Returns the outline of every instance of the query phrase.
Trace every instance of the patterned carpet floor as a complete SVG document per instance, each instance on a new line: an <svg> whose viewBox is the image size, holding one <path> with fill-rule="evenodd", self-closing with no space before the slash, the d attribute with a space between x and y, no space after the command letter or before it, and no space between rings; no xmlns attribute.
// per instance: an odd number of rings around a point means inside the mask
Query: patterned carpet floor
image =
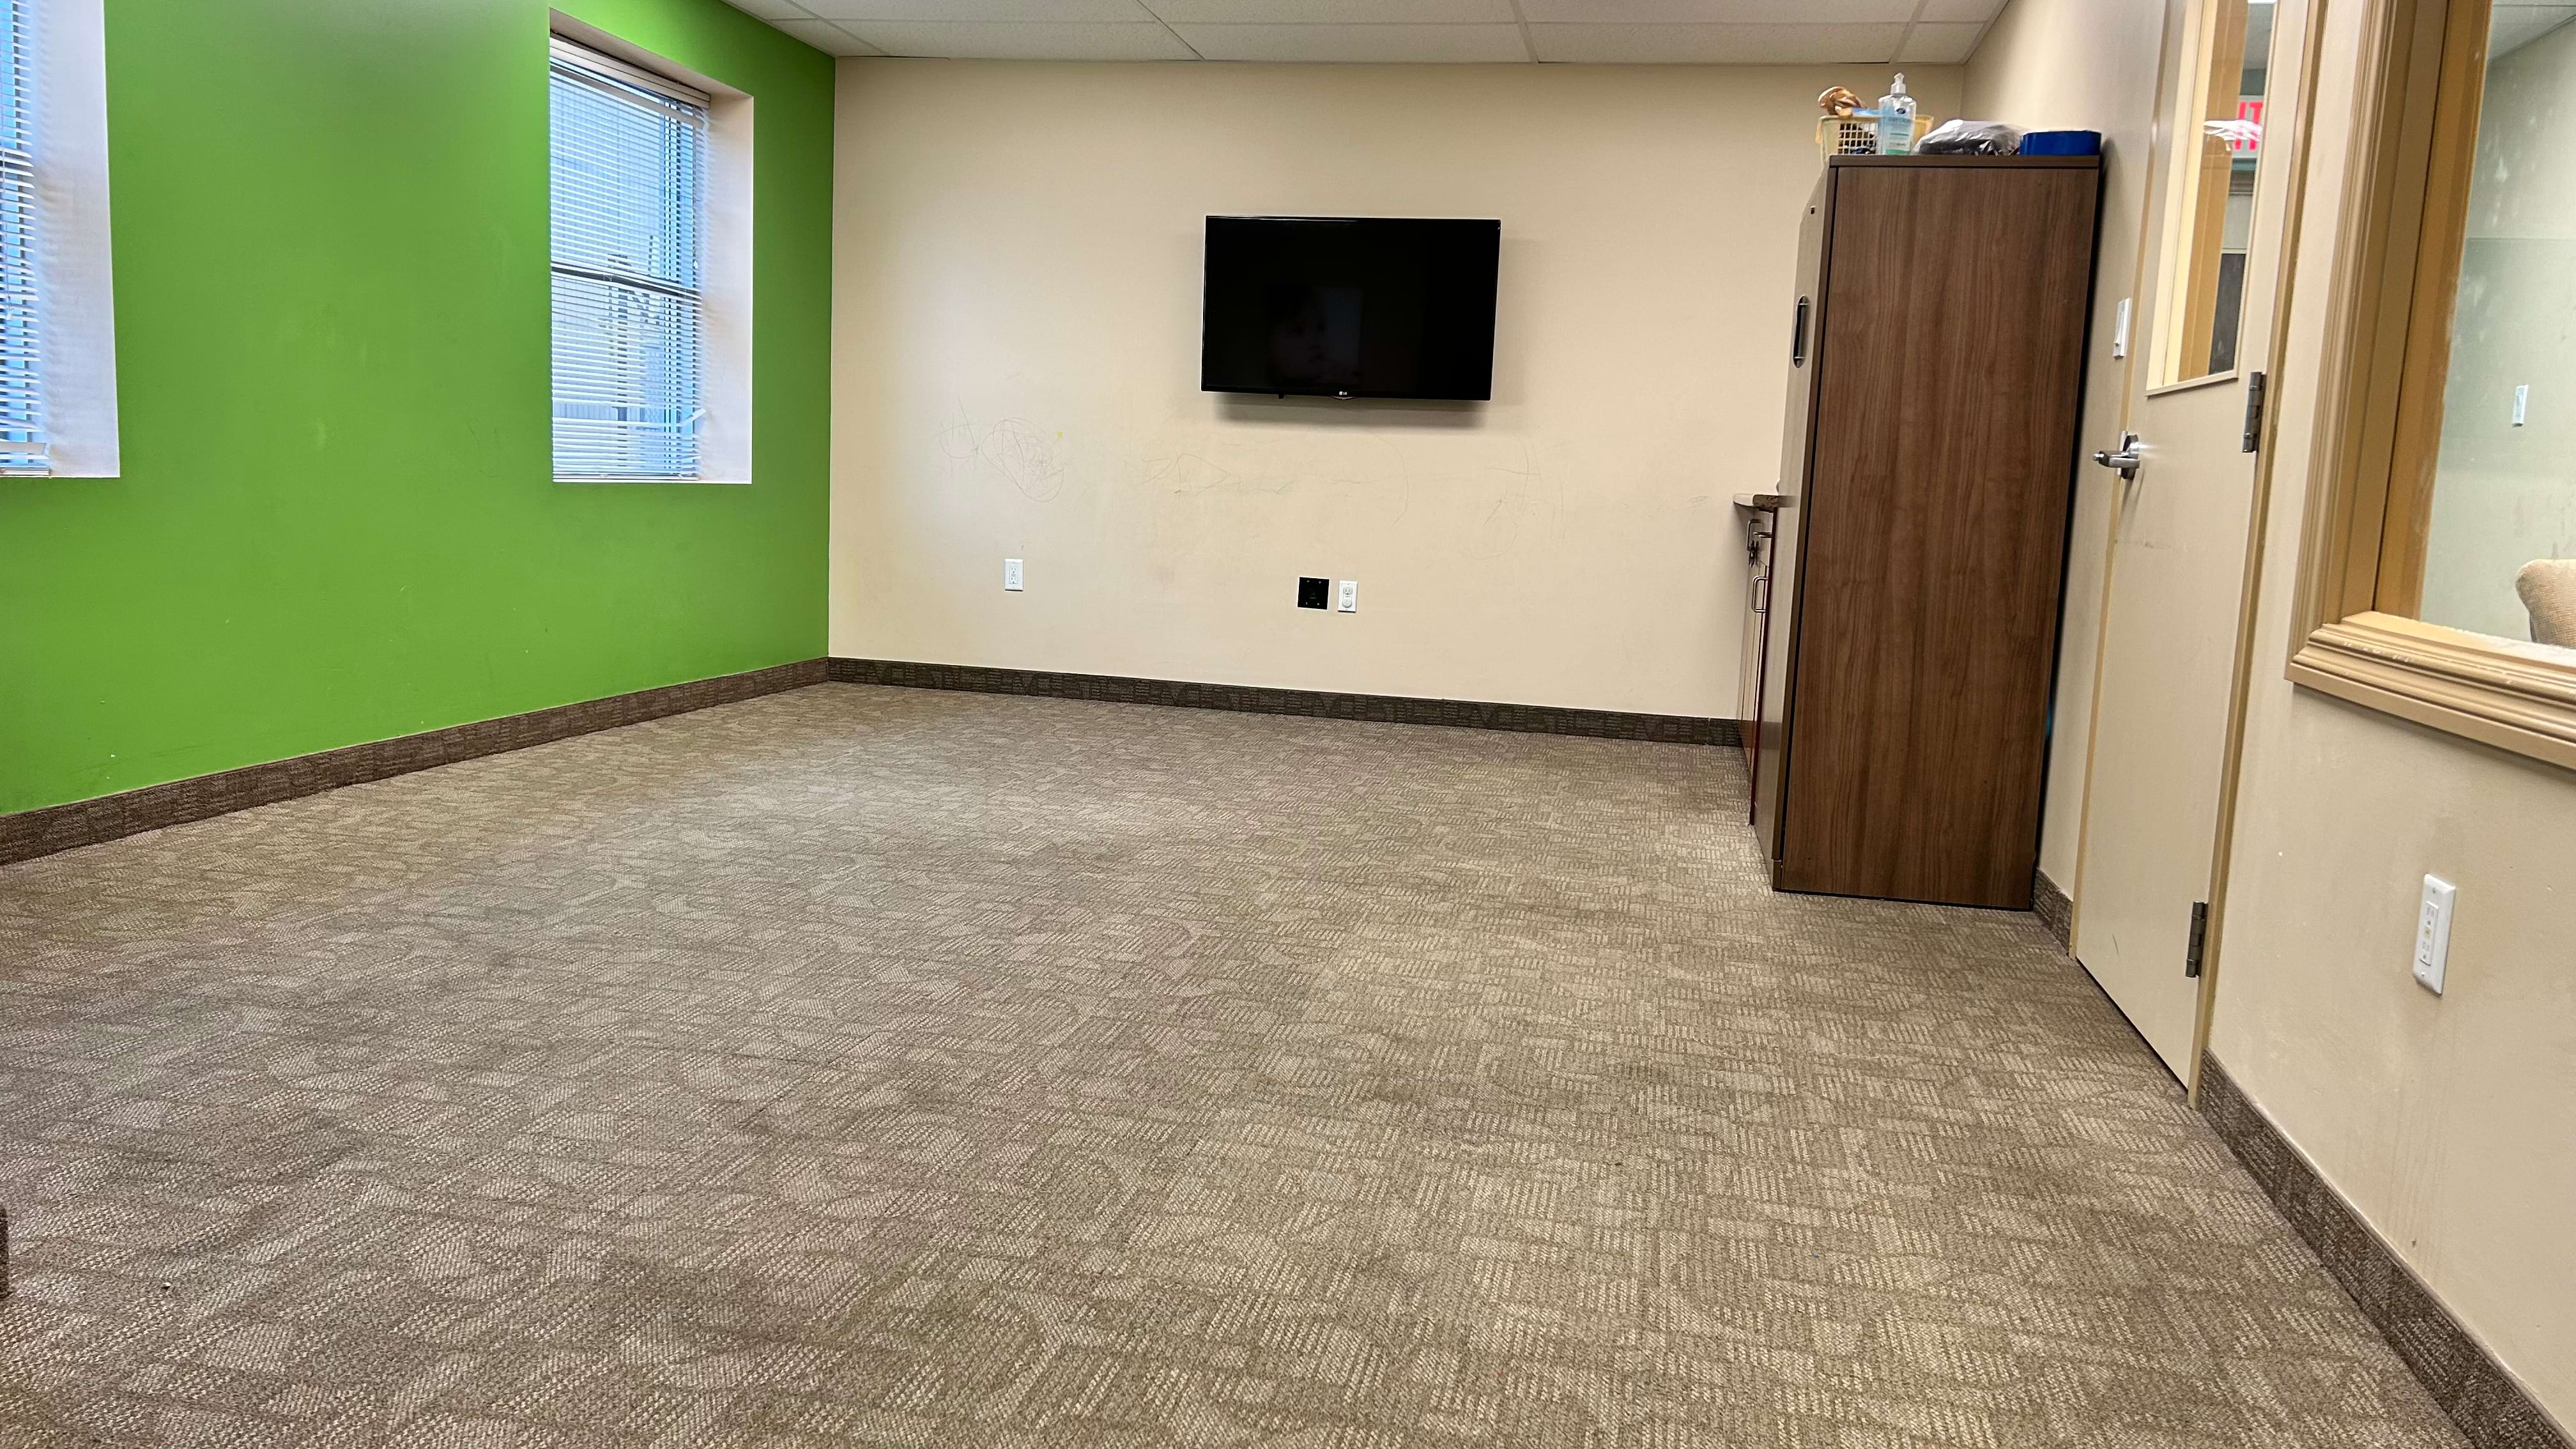
<svg viewBox="0 0 2576 1449"><path fill-rule="evenodd" d="M1589 1446L1841 1449L2452 1445L2456 1435L2081 973L2030 916L1772 895L1763 886L1729 750L828 685L356 788L0 869L0 1200L9 1207L17 1292L0 1305L0 1445L352 1446Z"/></svg>

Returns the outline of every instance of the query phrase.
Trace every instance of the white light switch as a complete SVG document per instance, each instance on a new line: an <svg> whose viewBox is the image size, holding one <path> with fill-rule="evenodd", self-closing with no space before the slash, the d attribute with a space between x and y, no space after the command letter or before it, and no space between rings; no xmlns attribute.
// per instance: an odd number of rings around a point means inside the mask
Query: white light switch
<svg viewBox="0 0 2576 1449"><path fill-rule="evenodd" d="M1338 583L1337 608L1339 612L1357 612L1357 585L1355 580L1343 580Z"/></svg>
<svg viewBox="0 0 2576 1449"><path fill-rule="evenodd" d="M2111 354L2114 359L2122 359L2128 355L2132 310L2132 299L2123 298L2118 305Z"/></svg>
<svg viewBox="0 0 2576 1449"><path fill-rule="evenodd" d="M2438 995L2444 991L2448 946L2456 889L2455 885L2428 874L2424 879L2414 950L2413 974L2418 983Z"/></svg>
<svg viewBox="0 0 2576 1449"><path fill-rule="evenodd" d="M1023 560L1014 558L1004 560L1003 579L1003 586L1006 591L1023 591Z"/></svg>
<svg viewBox="0 0 2576 1449"><path fill-rule="evenodd" d="M2517 427L2525 425L2527 409L2528 384L2515 386L2512 409L2512 425Z"/></svg>

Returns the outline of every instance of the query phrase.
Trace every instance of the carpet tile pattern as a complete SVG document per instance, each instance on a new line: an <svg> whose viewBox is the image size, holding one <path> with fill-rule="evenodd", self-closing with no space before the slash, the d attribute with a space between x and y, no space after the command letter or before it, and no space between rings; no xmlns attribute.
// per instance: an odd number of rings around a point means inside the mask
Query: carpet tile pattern
<svg viewBox="0 0 2576 1449"><path fill-rule="evenodd" d="M0 1199L9 1209L16 1291L0 1305L0 1444L270 1446L1295 1446L1789 1446L1793 1449L2455 1445L2453 1429L2117 1017L2031 916L1769 894L1762 886L1735 753L1669 745L828 684L355 787L0 869Z"/></svg>

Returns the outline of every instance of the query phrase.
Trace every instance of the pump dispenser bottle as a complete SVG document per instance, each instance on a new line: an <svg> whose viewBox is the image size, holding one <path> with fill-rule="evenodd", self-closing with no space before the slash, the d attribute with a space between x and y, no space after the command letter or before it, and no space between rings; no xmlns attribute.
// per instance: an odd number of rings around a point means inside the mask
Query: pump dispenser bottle
<svg viewBox="0 0 2576 1449"><path fill-rule="evenodd" d="M1903 72L1894 76L1892 90L1879 101L1877 120L1877 153L1883 156L1911 155L1913 149L1917 103L1907 92Z"/></svg>

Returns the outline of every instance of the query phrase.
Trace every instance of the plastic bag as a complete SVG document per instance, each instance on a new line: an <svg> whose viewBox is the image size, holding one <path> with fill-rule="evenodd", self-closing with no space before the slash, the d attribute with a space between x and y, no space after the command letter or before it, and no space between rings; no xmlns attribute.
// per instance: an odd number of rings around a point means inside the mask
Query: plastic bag
<svg viewBox="0 0 2576 1449"><path fill-rule="evenodd" d="M2023 133L2020 128L2001 123L1953 119L1935 128L1916 147L1917 154L1995 155L2000 156L2017 154Z"/></svg>

